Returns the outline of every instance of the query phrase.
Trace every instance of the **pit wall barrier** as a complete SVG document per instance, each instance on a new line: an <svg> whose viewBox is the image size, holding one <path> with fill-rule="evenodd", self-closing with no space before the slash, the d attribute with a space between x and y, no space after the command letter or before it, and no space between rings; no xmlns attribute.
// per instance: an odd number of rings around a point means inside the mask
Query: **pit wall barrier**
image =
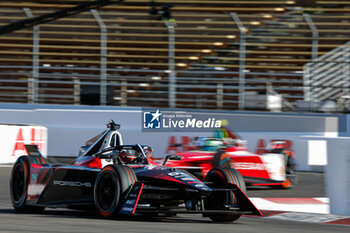
<svg viewBox="0 0 350 233"><path fill-rule="evenodd" d="M0 146L1 150L0 157L0 164L10 164L15 162L19 156L27 154L24 144L34 144L38 145L44 156L47 154L47 128L42 126L34 125L10 125L0 124Z"/></svg>
<svg viewBox="0 0 350 233"><path fill-rule="evenodd" d="M47 147L48 155L61 156L77 156L80 146L85 144L85 142L105 129L105 124L111 119L120 124L124 143L129 144L139 143L149 145L154 149L153 155L161 157L170 152L169 147L172 138L176 139L178 143L183 143L183 138L187 140L197 136L203 137L212 136L214 132L181 132L177 131L167 132L142 132L141 128L142 120L142 109L134 107L67 106L61 105L0 104L0 123L23 124L39 124L47 127L48 142ZM213 113L217 119L226 119L229 123L228 127L246 140L251 151L255 152L259 140L265 140L266 144L272 139L282 139L291 140L297 156L299 170L311 171L315 169L313 162L319 162L323 167L326 163L325 152L315 152L318 146L308 140L319 140L318 137L332 137L338 135L338 118L330 116L318 115L265 113L257 112L208 111L208 114Z"/></svg>

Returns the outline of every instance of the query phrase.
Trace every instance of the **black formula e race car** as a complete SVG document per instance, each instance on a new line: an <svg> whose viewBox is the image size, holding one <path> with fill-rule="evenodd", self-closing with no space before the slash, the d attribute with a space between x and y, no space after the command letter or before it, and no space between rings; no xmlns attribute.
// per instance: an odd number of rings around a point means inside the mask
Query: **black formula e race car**
<svg viewBox="0 0 350 233"><path fill-rule="evenodd" d="M48 207L62 207L76 209L96 209L103 217L111 217L121 215L146 215L151 216L162 215L166 216L181 213L201 214L215 221L222 222L228 222L236 220L243 214L250 215L261 215L260 211L254 206L245 194L245 183L239 172L232 168L214 168L208 173L203 181L184 171L162 166L149 164L146 154L152 149L148 146L134 145L120 145L121 138L117 140L117 136L121 136L117 130L120 126L111 121L108 125L109 129L101 134L81 154L72 165L52 165L43 157L36 145L26 145L29 156L21 156L14 165L10 179L10 193L12 204L17 211L41 211ZM169 156L168 159L180 159L177 157Z"/></svg>

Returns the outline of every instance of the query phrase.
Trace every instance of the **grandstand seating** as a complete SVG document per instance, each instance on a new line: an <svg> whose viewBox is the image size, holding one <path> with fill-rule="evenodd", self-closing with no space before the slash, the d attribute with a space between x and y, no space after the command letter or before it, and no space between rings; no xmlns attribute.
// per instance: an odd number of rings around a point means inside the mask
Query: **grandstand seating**
<svg viewBox="0 0 350 233"><path fill-rule="evenodd" d="M220 0L157 0L157 4L173 3L172 15L175 20L175 68L177 72L177 107L192 108L207 108L238 109L238 91L240 40L240 31L229 13L236 12L247 30L245 71L247 92L266 93L267 84L272 86L277 93L282 94L285 100L292 102L303 99L302 76L303 65L312 60L312 32L301 14L309 13L319 33L318 44L318 57L350 40L350 5L345 1L314 1L250 0L242 1ZM90 12L85 12L78 15L61 19L40 25L40 54L33 54L33 29L24 29L0 36L0 102L30 102L30 88L33 83L32 76L33 55L39 55L39 103L84 104L100 104L96 94L99 90L101 57L101 34L99 24ZM107 62L108 104L115 105L149 106L168 107L168 78L169 74L168 51L168 31L163 20L149 14L150 8L148 0L125 0L122 4L103 7L97 11L107 26ZM73 6L86 1L80 0L36 0L31 1L0 1L0 25L27 18L23 8L28 8L36 16Z"/></svg>

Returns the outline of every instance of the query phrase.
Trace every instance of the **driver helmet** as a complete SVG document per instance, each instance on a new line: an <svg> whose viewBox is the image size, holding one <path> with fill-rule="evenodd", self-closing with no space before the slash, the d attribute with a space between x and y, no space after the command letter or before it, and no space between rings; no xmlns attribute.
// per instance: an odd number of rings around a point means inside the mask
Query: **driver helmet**
<svg viewBox="0 0 350 233"><path fill-rule="evenodd" d="M219 140L207 140L203 146L203 150L208 151L214 151L223 144L223 142Z"/></svg>
<svg viewBox="0 0 350 233"><path fill-rule="evenodd" d="M126 150L122 150L119 152L119 156L121 160L125 163L126 163L126 164L131 162L134 156L133 154L128 153L128 151Z"/></svg>

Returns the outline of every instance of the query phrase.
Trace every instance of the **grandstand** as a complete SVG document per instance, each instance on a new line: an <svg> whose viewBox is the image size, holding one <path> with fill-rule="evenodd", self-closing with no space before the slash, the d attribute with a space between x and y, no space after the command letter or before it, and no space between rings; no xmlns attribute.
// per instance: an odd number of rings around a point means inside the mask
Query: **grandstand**
<svg viewBox="0 0 350 233"><path fill-rule="evenodd" d="M348 1L311 1L251 0L242 1L224 0L159 0L150 5L150 0L126 0L119 4L115 4L42 24L32 28L25 28L9 33L0 35L0 102L65 104L79 104L192 108L215 109L267 109L264 104L247 105L247 97L253 100L270 93L281 96L284 104L284 110L295 110L296 102L304 99L303 66L334 49L348 42L350 37L350 5ZM72 0L0 1L0 25L4 26L12 22L38 16L74 6L87 1ZM170 20L160 16L171 13ZM174 89L169 88L176 79Z"/></svg>

